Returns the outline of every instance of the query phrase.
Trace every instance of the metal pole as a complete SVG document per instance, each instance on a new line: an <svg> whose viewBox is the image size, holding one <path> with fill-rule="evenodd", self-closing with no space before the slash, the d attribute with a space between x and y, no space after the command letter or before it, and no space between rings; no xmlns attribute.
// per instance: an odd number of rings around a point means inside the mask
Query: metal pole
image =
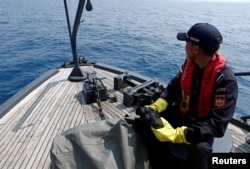
<svg viewBox="0 0 250 169"><path fill-rule="evenodd" d="M87 78L87 74L85 71L84 75L79 66L79 63L77 54L76 39L78 28L79 27L82 14L85 2L85 0L79 0L78 6L76 14L75 19L73 30L73 32L71 32L71 28L70 21L69 17L67 4L66 0L64 0L64 3L66 16L68 27L69 34L70 38L71 45L73 58L73 62L75 65L75 66L72 71L68 78L69 81L76 82L82 81L86 79Z"/></svg>

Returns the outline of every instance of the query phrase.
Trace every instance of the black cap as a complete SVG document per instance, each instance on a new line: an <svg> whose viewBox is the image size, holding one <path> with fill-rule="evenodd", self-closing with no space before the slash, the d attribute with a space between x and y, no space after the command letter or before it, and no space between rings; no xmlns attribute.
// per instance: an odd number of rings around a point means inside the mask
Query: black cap
<svg viewBox="0 0 250 169"><path fill-rule="evenodd" d="M177 39L183 41L191 41L195 43L201 47L204 48L208 47L212 49L215 48L213 49L217 48L220 43L222 43L223 39L222 35L216 27L210 24L206 23L197 23L191 27L187 33L178 33L177 35Z"/></svg>

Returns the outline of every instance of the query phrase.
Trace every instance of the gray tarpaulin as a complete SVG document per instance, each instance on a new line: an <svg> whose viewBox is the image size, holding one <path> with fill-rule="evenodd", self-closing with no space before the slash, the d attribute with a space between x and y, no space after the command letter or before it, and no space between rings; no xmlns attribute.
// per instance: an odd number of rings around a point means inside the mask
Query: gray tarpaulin
<svg viewBox="0 0 250 169"><path fill-rule="evenodd" d="M50 154L51 156L51 165L52 169L120 169L145 169L150 168L149 165L147 153L145 148L136 132L133 129L130 123L129 125L125 119L111 119L94 123L82 125L71 129L55 137L52 145Z"/></svg>

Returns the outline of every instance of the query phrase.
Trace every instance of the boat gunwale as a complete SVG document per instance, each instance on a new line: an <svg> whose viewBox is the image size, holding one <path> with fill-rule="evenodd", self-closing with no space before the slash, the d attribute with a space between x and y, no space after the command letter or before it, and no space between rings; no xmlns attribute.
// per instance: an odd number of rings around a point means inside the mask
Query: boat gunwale
<svg viewBox="0 0 250 169"><path fill-rule="evenodd" d="M125 69L120 68L113 66L102 63L97 63L93 65L95 66L93 67L108 71L112 73L119 74L128 73L131 77L132 79L137 81L141 83L145 82L149 80L150 80L154 79L147 76L142 75L134 72L129 71ZM158 83L162 84L164 83L160 82Z"/></svg>

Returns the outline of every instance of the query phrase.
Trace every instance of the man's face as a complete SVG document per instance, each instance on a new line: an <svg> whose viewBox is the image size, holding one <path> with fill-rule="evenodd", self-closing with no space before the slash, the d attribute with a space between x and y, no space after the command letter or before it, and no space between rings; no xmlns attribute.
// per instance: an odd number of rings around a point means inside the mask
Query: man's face
<svg viewBox="0 0 250 169"><path fill-rule="evenodd" d="M185 48L187 57L191 60L194 60L194 62L197 57L200 51L200 47L194 44L190 41L186 41L186 45Z"/></svg>

